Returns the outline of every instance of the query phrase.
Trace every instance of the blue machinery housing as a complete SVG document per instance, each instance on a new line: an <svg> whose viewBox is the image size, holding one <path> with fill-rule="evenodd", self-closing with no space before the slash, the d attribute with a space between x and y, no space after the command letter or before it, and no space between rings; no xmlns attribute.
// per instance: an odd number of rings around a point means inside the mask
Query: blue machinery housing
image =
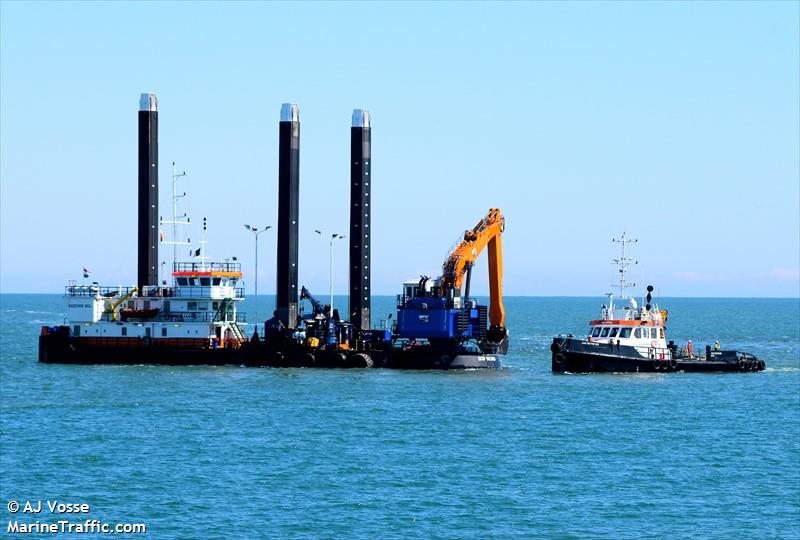
<svg viewBox="0 0 800 540"><path fill-rule="evenodd" d="M448 340L465 340L470 339L481 340L486 336L487 326L487 306L472 304L468 307L459 309L448 307L447 299L443 297L421 297L407 298L401 297L398 307L397 337L411 339Z"/></svg>

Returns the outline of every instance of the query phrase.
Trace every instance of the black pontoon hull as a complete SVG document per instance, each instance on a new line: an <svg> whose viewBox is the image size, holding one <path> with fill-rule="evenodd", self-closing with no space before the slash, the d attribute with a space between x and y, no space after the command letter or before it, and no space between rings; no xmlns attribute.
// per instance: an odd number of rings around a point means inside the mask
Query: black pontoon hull
<svg viewBox="0 0 800 540"><path fill-rule="evenodd" d="M39 337L39 361L45 363L80 364L129 364L184 365L233 365L253 367L309 367L332 368L365 368L378 367L398 369L496 369L501 367L499 359L495 355L452 349L436 348L423 346L412 349L387 348L360 351L312 349L301 344L291 343L276 344L263 341L243 343L239 348L215 348L181 347L180 343L149 339L128 339L122 344L109 339L96 340L64 335L50 334Z"/></svg>

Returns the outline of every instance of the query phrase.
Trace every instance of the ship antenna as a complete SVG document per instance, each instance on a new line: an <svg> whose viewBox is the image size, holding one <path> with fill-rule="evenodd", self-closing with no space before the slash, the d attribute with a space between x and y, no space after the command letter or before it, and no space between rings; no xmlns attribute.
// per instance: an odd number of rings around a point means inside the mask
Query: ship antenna
<svg viewBox="0 0 800 540"><path fill-rule="evenodd" d="M191 224L186 213L179 217L177 214L177 208L178 200L186 196L186 192L179 194L177 192L177 183L180 178L187 176L187 172L176 173L176 164L173 160L172 165L172 220L161 220L161 224L172 224L172 237L170 241L164 241L163 244L171 244L173 247L173 271L177 271L177 245L190 245L190 243L179 240L181 233L179 226Z"/></svg>
<svg viewBox="0 0 800 540"><path fill-rule="evenodd" d="M625 291L625 287L633 287L637 284L625 281L625 276L631 264L638 264L638 261L626 256L626 245L637 243L639 239L634 239L626 238L626 234L624 231L620 239L612 238L612 242L621 244L621 257L618 259L613 259L613 262L618 265L618 271L620 275L620 278L618 286L620 291L620 298L622 299L626 298Z"/></svg>
<svg viewBox="0 0 800 540"><path fill-rule="evenodd" d="M207 242L206 237L207 224L207 220L204 216L203 221L203 225L202 234L200 242L200 255L198 258L201 262L202 271L206 271L206 260L211 259L206 254L205 246Z"/></svg>

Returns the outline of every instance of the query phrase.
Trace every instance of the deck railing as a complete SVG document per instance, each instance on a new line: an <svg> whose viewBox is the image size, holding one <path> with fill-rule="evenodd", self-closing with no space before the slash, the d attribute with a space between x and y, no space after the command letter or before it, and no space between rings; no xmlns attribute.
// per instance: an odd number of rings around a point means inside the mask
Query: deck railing
<svg viewBox="0 0 800 540"><path fill-rule="evenodd" d="M172 311L166 312L162 311L152 317L147 318L127 317L126 322L141 322L143 323L152 322L218 322L224 319L219 317L216 311ZM234 318L227 319L239 323L246 323L246 315L242 312L237 312ZM115 321L110 313L104 313L100 320L110 322L123 322L119 316Z"/></svg>
<svg viewBox="0 0 800 540"><path fill-rule="evenodd" d="M205 263L199 262L176 262L173 266L173 272L241 272L241 263L237 262L209 262Z"/></svg>
<svg viewBox="0 0 800 540"><path fill-rule="evenodd" d="M78 297L93 297L98 294L104 297L116 297L121 298L132 293L135 288L133 287L106 286L92 285L83 285L71 284L65 287L65 296Z"/></svg>
<svg viewBox="0 0 800 540"><path fill-rule="evenodd" d="M198 298L211 298L212 286L204 287L192 287L188 286L182 287L144 287L144 291L140 291L133 287L106 286L92 285L72 285L65 286L65 296L72 297L95 297L98 293L101 297L121 299L128 296L135 297L160 298L185 297ZM234 298L245 298L244 288L234 288ZM214 286L219 290L219 286Z"/></svg>

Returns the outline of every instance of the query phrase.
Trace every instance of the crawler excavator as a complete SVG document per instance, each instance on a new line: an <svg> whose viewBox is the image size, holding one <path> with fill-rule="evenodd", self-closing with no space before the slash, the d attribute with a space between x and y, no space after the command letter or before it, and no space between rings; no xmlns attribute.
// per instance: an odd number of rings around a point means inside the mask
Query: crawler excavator
<svg viewBox="0 0 800 540"><path fill-rule="evenodd" d="M484 355L505 354L508 349L508 332L505 326L505 315L502 298L502 235L505 221L499 209L493 208L470 230L465 231L463 238L452 251L443 264L441 276L435 279L424 276L417 283L409 282L404 284L403 293L398 299L398 317L395 339L406 341L408 348L427 347L444 355L455 350L455 356L472 354L477 356ZM487 246L490 288L490 300L488 308L470 297L471 272L475 261Z"/></svg>

